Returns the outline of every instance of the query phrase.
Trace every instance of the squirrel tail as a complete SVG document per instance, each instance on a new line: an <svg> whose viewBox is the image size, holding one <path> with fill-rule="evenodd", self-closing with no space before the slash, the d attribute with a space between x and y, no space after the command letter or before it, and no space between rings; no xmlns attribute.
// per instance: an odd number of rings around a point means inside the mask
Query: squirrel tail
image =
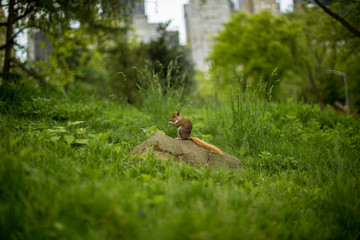
<svg viewBox="0 0 360 240"><path fill-rule="evenodd" d="M207 143L200 139L195 137L191 137L191 140L198 145L202 147L218 154L223 155L223 152L219 149L213 145Z"/></svg>

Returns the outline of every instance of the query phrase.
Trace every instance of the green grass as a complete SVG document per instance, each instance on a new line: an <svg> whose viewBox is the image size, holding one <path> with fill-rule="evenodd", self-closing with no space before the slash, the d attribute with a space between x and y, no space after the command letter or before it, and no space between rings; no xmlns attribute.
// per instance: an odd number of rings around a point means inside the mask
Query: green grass
<svg viewBox="0 0 360 240"><path fill-rule="evenodd" d="M360 121L356 118L349 118L329 111L321 112L317 107L291 101L270 103L249 96L242 98L235 94L229 104L215 105L210 103L203 107L197 107L192 104L179 104L180 97L174 91L159 95L144 93L145 101L140 109L77 92L67 95L51 91L42 91L24 86L16 87L2 86L0 90L0 239L358 239L360 234L360 161ZM145 140L149 133L143 129L159 129L172 137L176 137L176 129L168 127L168 118L175 110L180 110L185 117L191 118L194 124L193 135L204 139L239 158L244 167L237 170L202 168L196 169L185 164L168 161L158 161L151 153L146 157L129 155L130 149Z"/></svg>

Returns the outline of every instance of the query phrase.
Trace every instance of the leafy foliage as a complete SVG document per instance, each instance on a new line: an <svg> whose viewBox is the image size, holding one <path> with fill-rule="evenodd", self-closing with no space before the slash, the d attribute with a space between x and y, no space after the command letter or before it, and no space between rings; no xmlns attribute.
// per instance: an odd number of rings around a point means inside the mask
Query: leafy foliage
<svg viewBox="0 0 360 240"><path fill-rule="evenodd" d="M148 43L129 43L127 38L119 38L114 42L114 46L105 48L106 69L109 77L109 84L111 87L110 93L115 94L117 98L139 106L143 100L142 95L137 93L139 89L144 91L153 87L154 82L162 86L167 86L160 88L164 91L169 88L181 92L183 88L190 92L193 82L193 77L194 71L192 66L186 57L183 47L177 45L172 46L167 37L166 26L164 26L158 30L160 37ZM160 94L166 94L165 92Z"/></svg>
<svg viewBox="0 0 360 240"><path fill-rule="evenodd" d="M274 84L274 80L270 75L275 69L278 77L282 79L293 70L293 66L297 63L296 56L299 50L297 44L300 36L301 26L296 22L289 22L284 15L278 18L273 17L270 13L266 11L251 17L243 13L235 14L230 22L226 24L224 29L216 39L216 43L213 48L213 52L210 57L214 65L212 71L214 74L220 71L225 73L229 71L235 75L225 77L225 81L219 83L220 87L224 87L231 81L242 81L240 86L246 91L246 85L251 84L255 85L262 80L267 84L267 90ZM231 82L231 84L238 84L235 82Z"/></svg>
<svg viewBox="0 0 360 240"><path fill-rule="evenodd" d="M352 104L351 109L358 108L358 96L352 91L358 88L357 75L359 69L354 62L359 56L359 51L353 51L359 48L360 44L359 38L355 38L337 22L329 17L317 8L311 8L285 16L274 17L266 11L250 17L243 13L235 14L216 39L212 54L209 59L213 62L212 74L219 89L226 89L230 86L239 87L245 92L249 84L257 85L261 80L268 90L273 86L274 99L285 99L290 97L296 100L303 99L307 102L316 102L323 108L328 104L333 105L337 102L345 105L345 100L343 79L327 73L326 70L331 69L346 72L351 90L350 99ZM271 77L276 69L276 78ZM275 82L279 79L280 83Z"/></svg>
<svg viewBox="0 0 360 240"><path fill-rule="evenodd" d="M2 6L9 12L7 22L0 22L0 27L6 27L8 34L4 40L4 44L0 48L4 48L6 51L4 62L4 79L9 80L10 69L11 53L14 43L16 44L15 39L18 34L26 29L36 29L48 34L48 35L56 38L60 37L70 29L70 21L77 20L85 31L87 33L93 34L94 30L98 32L107 31L120 32L127 28L123 23L127 21L132 9L130 8L134 6L135 1L99 1L95 0L91 1L52 1L46 0L34 1L12 0ZM15 33L13 29L19 29Z"/></svg>
<svg viewBox="0 0 360 240"><path fill-rule="evenodd" d="M156 40L151 41L148 47L149 59L152 63L154 67L154 71L162 74L162 78L165 79L169 78L169 82L170 86L178 88L183 87L187 91L192 90L194 71L193 67L189 60L187 56L188 54L183 46L181 46L176 43L172 43L168 33L167 33L166 29L168 25L160 25L158 30L160 37ZM167 71L169 67L173 68L171 72ZM182 79L182 82L178 81L178 79ZM167 76L168 73L171 76Z"/></svg>

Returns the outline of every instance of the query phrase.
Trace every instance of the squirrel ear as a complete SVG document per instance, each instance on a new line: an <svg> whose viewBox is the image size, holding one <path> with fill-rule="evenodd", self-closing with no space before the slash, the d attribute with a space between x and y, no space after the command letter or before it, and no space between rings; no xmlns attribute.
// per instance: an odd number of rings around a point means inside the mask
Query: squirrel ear
<svg viewBox="0 0 360 240"><path fill-rule="evenodd" d="M176 114L177 116L181 114L177 111L175 114Z"/></svg>

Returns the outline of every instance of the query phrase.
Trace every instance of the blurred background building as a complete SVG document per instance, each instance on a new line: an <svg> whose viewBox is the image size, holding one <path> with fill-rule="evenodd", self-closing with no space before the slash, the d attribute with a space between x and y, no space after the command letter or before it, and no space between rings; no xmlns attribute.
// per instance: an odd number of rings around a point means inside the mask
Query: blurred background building
<svg viewBox="0 0 360 240"><path fill-rule="evenodd" d="M131 21L135 36L138 42L149 43L156 40L161 36L159 31L160 27L167 23L149 23L148 18L145 13L145 5L144 1L138 1L135 5L133 12ZM169 46L167 47L171 48L179 45L179 35L178 31L166 31L165 36Z"/></svg>
<svg viewBox="0 0 360 240"><path fill-rule="evenodd" d="M152 41L150 40L156 40L159 36L159 32L157 31L161 24L159 23L148 23L148 19L145 13L145 5L144 1L140 1L135 4L135 7L132 12L131 23L132 26L134 31L134 35L131 34L131 37L136 37L138 42L148 43Z"/></svg>
<svg viewBox="0 0 360 240"><path fill-rule="evenodd" d="M49 59L49 55L52 53L53 47L47 38L44 33L43 33L39 30L30 29L28 32L28 59L31 61L48 61Z"/></svg>

